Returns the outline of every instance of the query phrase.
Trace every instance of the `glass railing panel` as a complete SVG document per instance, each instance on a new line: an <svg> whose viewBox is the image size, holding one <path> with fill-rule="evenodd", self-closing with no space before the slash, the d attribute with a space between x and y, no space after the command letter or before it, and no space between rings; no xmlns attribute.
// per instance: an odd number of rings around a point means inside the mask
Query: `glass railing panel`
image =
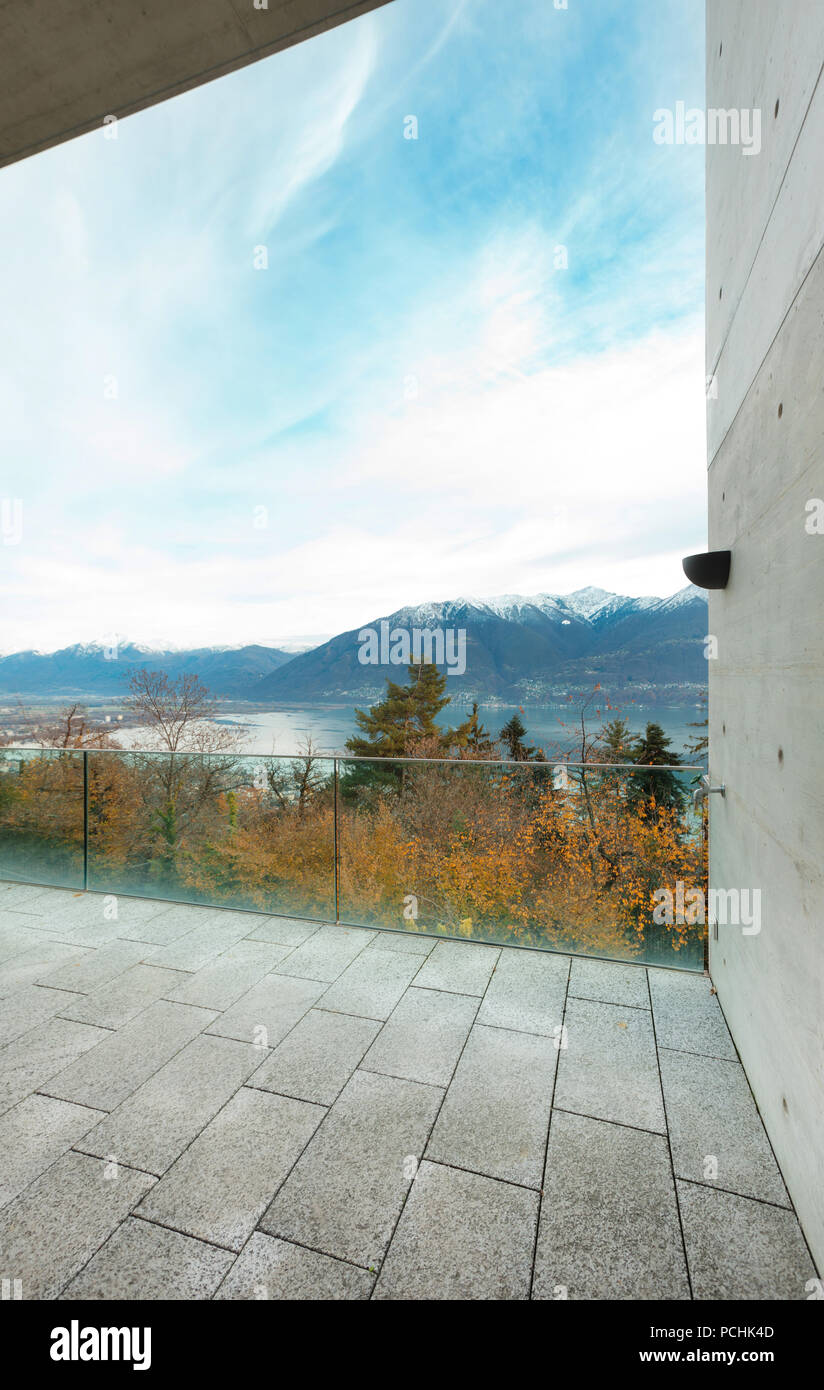
<svg viewBox="0 0 824 1390"><path fill-rule="evenodd" d="M0 878L77 889L83 888L84 840L84 806L83 753L74 750L28 749L0 749Z"/></svg>
<svg viewBox="0 0 824 1390"><path fill-rule="evenodd" d="M703 969L705 929L694 895L705 891L704 827L701 814L693 811L691 793L700 770L559 764L408 761L353 759L339 762L339 915L346 923L699 970Z"/></svg>
<svg viewBox="0 0 824 1390"><path fill-rule="evenodd" d="M0 749L0 877L82 889L84 882L84 760L87 768L86 884L93 890L311 918L369 926L701 970L704 961L706 868L704 812L693 812L691 794L701 770L586 764L489 763L479 761L338 759L317 758L226 754Z"/></svg>
<svg viewBox="0 0 824 1390"><path fill-rule="evenodd" d="M330 758L292 758L223 754L90 751L88 887L93 890L334 921L335 915L335 825L334 760Z"/></svg>

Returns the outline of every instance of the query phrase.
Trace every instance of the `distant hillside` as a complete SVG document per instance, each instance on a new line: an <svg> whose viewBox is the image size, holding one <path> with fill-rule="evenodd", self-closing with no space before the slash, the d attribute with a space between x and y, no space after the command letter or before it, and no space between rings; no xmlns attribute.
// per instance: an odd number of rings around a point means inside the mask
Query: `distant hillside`
<svg viewBox="0 0 824 1390"><path fill-rule="evenodd" d="M705 686L707 676L702 644L707 630L707 601L702 591L689 586L670 598L627 598L590 587L569 595L509 596L491 600L463 599L404 608L364 625L379 632L382 621L391 629L464 629L466 633L466 672L448 676L448 692L466 697L534 702L562 697L571 689L586 689L601 681L615 697L650 687ZM361 664L357 628L302 654L260 681L256 696L275 702L308 702L332 699L367 700L382 694L386 676L403 677L403 667Z"/></svg>
<svg viewBox="0 0 824 1390"><path fill-rule="evenodd" d="M25 696L48 695L125 694L130 671L144 667L165 671L172 679L182 672L196 673L213 694L254 699L261 681L294 657L279 649L253 645L232 649L211 648L177 651L158 651L130 644L118 648L116 660L107 659L102 644L72 646L53 653L23 652L0 658L0 693Z"/></svg>

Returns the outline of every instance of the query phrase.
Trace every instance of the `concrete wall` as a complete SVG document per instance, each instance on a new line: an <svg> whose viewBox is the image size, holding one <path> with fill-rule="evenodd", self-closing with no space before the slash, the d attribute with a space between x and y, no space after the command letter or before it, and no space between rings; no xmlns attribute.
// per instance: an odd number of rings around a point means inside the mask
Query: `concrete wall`
<svg viewBox="0 0 824 1390"><path fill-rule="evenodd" d="M101 125L105 115L122 117L232 71L387 3L383 0L140 0L0 0L0 167Z"/></svg>
<svg viewBox="0 0 824 1390"><path fill-rule="evenodd" d="M713 780L727 783L726 800L710 798L710 878L712 888L762 889L762 931L754 937L722 924L710 946L710 971L815 1259L824 1268L824 534L809 534L807 502L824 497L824 3L820 0L707 0L707 107L762 109L762 152L749 158L733 146L707 148L707 374L714 377L708 401L709 513L710 548L733 550L729 587L710 596L710 631L719 639L718 659L710 662L710 767Z"/></svg>

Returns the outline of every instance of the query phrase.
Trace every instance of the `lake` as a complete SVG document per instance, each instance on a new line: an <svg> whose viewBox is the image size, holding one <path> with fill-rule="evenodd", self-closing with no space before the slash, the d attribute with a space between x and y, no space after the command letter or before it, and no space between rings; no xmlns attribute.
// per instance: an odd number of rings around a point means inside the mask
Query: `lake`
<svg viewBox="0 0 824 1390"><path fill-rule="evenodd" d="M243 750L247 752L292 755L300 752L310 736L317 751L328 754L344 752L345 740L356 731L355 706L343 704L322 705L286 705L266 710L255 710L237 706L229 707L219 722L239 725L244 729ZM568 752L576 746L575 730L564 727L561 721L572 722L574 706L481 706L478 711L489 733L495 734L517 712L527 728L527 742L543 749L549 758ZM687 726L705 718L705 707L694 704L668 707L652 704L645 706L639 702L620 710L620 714L628 719L633 732L641 732L648 721L659 722L673 742L673 751L683 756L685 742L701 732ZM588 722L589 732L595 732L603 721L594 715ZM461 705L450 721L456 724L463 717ZM606 718L617 718L617 712L608 711Z"/></svg>
<svg viewBox="0 0 824 1390"><path fill-rule="evenodd" d="M252 754L279 754L291 757L301 752L310 737L318 754L345 754L345 741L357 731L354 704L339 703L280 705L264 709L228 700L221 702L217 723L238 727L242 734L242 751ZM542 749L549 760L573 752L578 742L573 725L576 705L479 705L480 718L490 734L494 735L517 712L527 729L527 743ZM667 705L637 701L618 710L602 711L601 719L593 711L587 727L591 736L607 718L626 717L634 734L642 731L647 721L657 721L672 740L673 751L683 757L685 743L700 732L687 726L705 718L706 706L695 703ZM96 719L111 723L111 732L124 748L159 749L160 745L148 729L131 726L123 718L120 699L89 694L76 697ZM52 697L39 706L45 719L54 719L54 710L67 704L67 696ZM451 724L459 723L467 712L465 704L459 701L451 711ZM11 708L5 717L13 719Z"/></svg>

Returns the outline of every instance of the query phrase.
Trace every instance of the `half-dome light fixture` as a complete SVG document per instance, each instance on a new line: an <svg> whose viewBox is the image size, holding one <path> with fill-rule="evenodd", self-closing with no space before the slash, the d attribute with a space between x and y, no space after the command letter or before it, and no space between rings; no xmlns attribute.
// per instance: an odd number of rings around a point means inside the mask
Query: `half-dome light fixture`
<svg viewBox="0 0 824 1390"><path fill-rule="evenodd" d="M727 585L731 564L731 550L720 550L691 555L684 558L682 564L685 575L695 586L706 589L723 589Z"/></svg>

